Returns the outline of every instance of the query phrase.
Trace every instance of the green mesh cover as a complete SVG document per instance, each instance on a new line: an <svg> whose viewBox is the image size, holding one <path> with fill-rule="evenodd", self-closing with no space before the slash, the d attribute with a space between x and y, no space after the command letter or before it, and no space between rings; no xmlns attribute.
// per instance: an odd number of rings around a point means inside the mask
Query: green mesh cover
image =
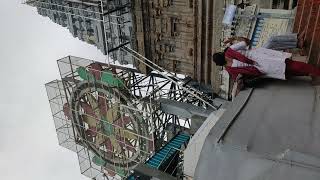
<svg viewBox="0 0 320 180"><path fill-rule="evenodd" d="M106 162L100 157L99 156L95 156L92 158L92 162L98 166L105 166Z"/></svg>
<svg viewBox="0 0 320 180"><path fill-rule="evenodd" d="M101 81L109 85L110 86L115 86L120 88L124 87L124 82L120 79L116 77L109 71L104 71L106 72L102 72ZM95 80L94 76L83 67L79 67L78 69L77 67L77 72L82 79L84 80L91 81L95 81Z"/></svg>

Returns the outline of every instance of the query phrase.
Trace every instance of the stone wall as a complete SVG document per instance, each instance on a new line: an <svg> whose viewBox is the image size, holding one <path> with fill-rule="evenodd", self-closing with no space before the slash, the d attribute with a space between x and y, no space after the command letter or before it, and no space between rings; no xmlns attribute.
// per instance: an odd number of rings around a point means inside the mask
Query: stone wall
<svg viewBox="0 0 320 180"><path fill-rule="evenodd" d="M136 0L134 3L134 17L135 25L134 29L136 42L135 43L135 47L138 51L140 53L144 55L155 63L172 72L185 74L190 76L194 76L195 48L194 40L196 39L195 30L195 1L191 0L170 1L166 0ZM137 63L140 70L144 72L148 70L144 65Z"/></svg>
<svg viewBox="0 0 320 180"><path fill-rule="evenodd" d="M201 83L215 87L219 86L221 80L219 75L220 69L213 64L211 57L213 52L220 49L220 42L221 36L224 1L202 0L178 0L174 1L164 0L135 0L133 4L133 13L135 37L134 48L141 54L167 70L176 73L180 73L191 77ZM139 70L146 73L150 71L146 66L138 62L135 62Z"/></svg>

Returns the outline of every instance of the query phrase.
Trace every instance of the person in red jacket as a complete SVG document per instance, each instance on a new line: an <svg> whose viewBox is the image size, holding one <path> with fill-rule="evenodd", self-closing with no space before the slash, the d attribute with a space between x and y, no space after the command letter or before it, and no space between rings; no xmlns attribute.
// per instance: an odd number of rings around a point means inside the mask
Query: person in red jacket
<svg viewBox="0 0 320 180"><path fill-rule="evenodd" d="M240 42L234 44L229 47L223 52L213 54L213 61L219 66L225 66L226 71L229 73L232 79L236 80L239 75L242 75L252 77L265 77L285 80L291 76L311 76L320 77L320 68L315 67L309 64L292 60L292 54L290 53L274 50L265 48L247 49L250 41L246 38L239 37L239 38L232 39Z"/></svg>

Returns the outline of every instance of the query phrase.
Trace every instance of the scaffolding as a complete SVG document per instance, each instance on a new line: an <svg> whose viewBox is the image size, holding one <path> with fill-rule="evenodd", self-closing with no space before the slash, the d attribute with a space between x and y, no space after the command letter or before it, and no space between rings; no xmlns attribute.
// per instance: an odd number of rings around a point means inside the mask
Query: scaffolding
<svg viewBox="0 0 320 180"><path fill-rule="evenodd" d="M68 23L74 23L74 19L77 18L77 27L88 31L82 23L95 22L96 28L102 29L102 40L107 56L108 62L100 63L91 60L70 56L58 60L61 80L56 80L46 84L47 92L60 145L77 153L82 174L94 179L125 179L137 165L145 162L173 137L182 131L188 131L191 125L191 117L182 117L177 114L165 112L160 105L163 99L189 104L198 107L200 111L213 111L221 107L214 102L214 94L200 91L192 86L185 79L177 77L151 61L132 48L135 43L132 28L132 5L130 0L92 0L88 1L72 0L60 1L56 0L28 0L24 3L37 7L37 9L52 12L51 16L66 16ZM110 60L122 62L138 62L151 69L150 73L145 74L135 69L114 65Z"/></svg>
<svg viewBox="0 0 320 180"><path fill-rule="evenodd" d="M182 117L164 112L161 108L161 100L164 99L187 103L205 109L214 110L202 99L209 98L204 94L198 94L193 91L185 83L169 73L163 72L159 73L155 72L146 75L139 72L135 69L108 64L100 63L91 60L70 56L58 60L58 64L61 76L61 80L56 80L46 84L47 92L60 145L77 153L80 165L81 173L91 178L100 179L122 179L128 176L133 168L140 163L143 163L168 141L172 137L182 131L186 131L190 127L191 119Z"/></svg>

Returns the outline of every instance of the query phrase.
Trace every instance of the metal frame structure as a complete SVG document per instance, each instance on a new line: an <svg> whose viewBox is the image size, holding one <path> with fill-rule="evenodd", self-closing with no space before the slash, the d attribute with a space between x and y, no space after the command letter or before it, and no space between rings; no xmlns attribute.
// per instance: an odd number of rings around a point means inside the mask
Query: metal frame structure
<svg viewBox="0 0 320 180"><path fill-rule="evenodd" d="M132 30L131 0L125 0L66 0L62 1L48 0L28 0L24 2L38 8L82 18L82 21L90 20L99 22L103 28L104 40L108 59L123 61L138 61L151 69L151 73L146 75L135 69L112 65L109 61L105 63L98 63L91 60L70 56L58 60L61 79L46 84L47 91L56 127L59 144L77 153L82 174L94 179L124 179L137 164L143 163L175 135L182 131L187 130L191 125L191 119L167 113L161 109L161 100L164 99L191 104L204 110L217 110L221 105L216 105L213 100L213 94L207 94L192 87L185 81L168 72L131 48L134 36Z"/></svg>
<svg viewBox="0 0 320 180"><path fill-rule="evenodd" d="M57 131L59 142L62 146L71 150L77 152L81 169L81 173L91 178L99 179L110 178L120 179L128 176L130 171L139 163L143 163L174 135L182 131L187 130L190 126L190 119L176 116L178 115L164 113L161 108L161 99L167 99L180 102L185 102L204 109L210 109L214 110L209 102L214 102L208 96L199 92L195 91L184 82L167 72L154 72L147 75L141 74L135 69L108 64L98 63L91 60L70 56L58 60L58 65L60 70L61 80L51 82L46 85L48 96L52 111ZM167 129L171 127L173 128L168 133Z"/></svg>
<svg viewBox="0 0 320 180"><path fill-rule="evenodd" d="M106 47L106 51L108 56L107 58L108 64L110 59L114 61L125 62L131 62L135 64L141 64L148 67L145 73L148 73L154 69L162 71L166 71L158 66L150 60L141 55L136 49L136 40L133 22L134 17L133 13L134 2L130 0L65 0L59 1L60 4L55 3L55 0L25 0L25 3L47 10L71 15L80 17L84 19L93 20L102 23L104 33L104 39ZM97 9L93 11L88 10L87 7L92 6L94 5ZM79 7L72 7L71 3L78 3Z"/></svg>

